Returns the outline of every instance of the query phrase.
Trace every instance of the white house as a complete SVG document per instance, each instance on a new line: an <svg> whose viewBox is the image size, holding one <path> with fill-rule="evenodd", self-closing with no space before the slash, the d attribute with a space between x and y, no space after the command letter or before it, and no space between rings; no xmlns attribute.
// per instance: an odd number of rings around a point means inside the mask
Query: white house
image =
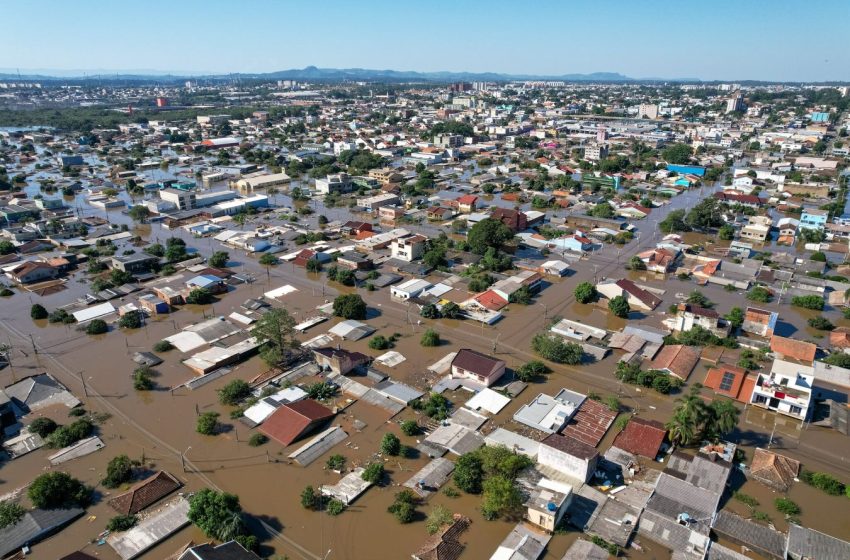
<svg viewBox="0 0 850 560"><path fill-rule="evenodd" d="M422 279L413 279L396 286L391 286L391 296L399 300L405 301L418 296L424 291L432 287L432 284Z"/></svg>
<svg viewBox="0 0 850 560"><path fill-rule="evenodd" d="M775 359L769 373L759 373L750 399L751 404L765 408L802 420L807 419L812 396L812 387L814 379L814 367L779 359Z"/></svg>
<svg viewBox="0 0 850 560"><path fill-rule="evenodd" d="M586 483L591 478L598 462L599 455L596 448L570 437L554 433L542 440L538 454L538 463L555 469L563 474Z"/></svg>

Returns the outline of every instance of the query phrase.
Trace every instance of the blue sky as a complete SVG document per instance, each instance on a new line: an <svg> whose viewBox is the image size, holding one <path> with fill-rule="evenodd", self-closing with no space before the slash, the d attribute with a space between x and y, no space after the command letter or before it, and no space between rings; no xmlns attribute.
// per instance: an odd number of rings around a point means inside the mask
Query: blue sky
<svg viewBox="0 0 850 560"><path fill-rule="evenodd" d="M800 81L831 80L850 81L850 49L844 39L850 31L850 2L846 0L565 0L555 1L453 0L406 1L338 0L287 1L257 0L146 0L140 3L123 0L31 0L3 3L0 42L0 69L101 70L140 70L210 72L264 72L309 66L344 68L350 67L428 71L485 71L555 75L570 73L617 72L633 77L694 78L732 80L754 79Z"/></svg>

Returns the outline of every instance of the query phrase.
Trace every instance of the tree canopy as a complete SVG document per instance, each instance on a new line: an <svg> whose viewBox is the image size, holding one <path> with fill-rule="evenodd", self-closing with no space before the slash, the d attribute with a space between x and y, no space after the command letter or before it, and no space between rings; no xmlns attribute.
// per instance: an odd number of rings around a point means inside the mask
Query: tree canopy
<svg viewBox="0 0 850 560"><path fill-rule="evenodd" d="M344 294L336 297L333 303L333 309L334 315L348 319L352 319L361 320L366 318L367 310L366 304L359 294Z"/></svg>
<svg viewBox="0 0 850 560"><path fill-rule="evenodd" d="M473 225L470 229L467 236L467 241L472 252L483 255L488 248L499 249L514 237L513 231L507 226L500 221L490 218L486 218Z"/></svg>
<svg viewBox="0 0 850 560"><path fill-rule="evenodd" d="M264 314L252 329L251 333L263 347L261 355L268 365L276 365L288 359L294 351L300 348L300 343L295 337L295 320L285 308L273 308Z"/></svg>

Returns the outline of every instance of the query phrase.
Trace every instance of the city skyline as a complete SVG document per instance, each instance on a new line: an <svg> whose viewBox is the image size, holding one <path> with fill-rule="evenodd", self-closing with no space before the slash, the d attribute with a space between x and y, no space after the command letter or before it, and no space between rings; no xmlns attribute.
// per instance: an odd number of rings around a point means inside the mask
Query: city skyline
<svg viewBox="0 0 850 560"><path fill-rule="evenodd" d="M559 76L567 74L617 73L636 79L817 82L850 80L850 52L840 48L842 19L833 16L847 7L834 0L825 0L804 6L783 1L770 4L769 12L755 3L716 2L691 5L684 11L681 3L662 0L643 3L608 2L603 10L591 2L541 2L530 8L503 1L454 4L441 1L408 5L403 9L385 0L353 5L331 0L320 13L307 3L279 4L264 2L235 5L217 1L170 4L157 0L147 3L144 10L97 1L69 4L45 0L6 10L6 41L15 47L0 52L0 66L5 72L38 73L61 76L106 73L128 73L198 75L267 73L304 67L390 69L398 71L492 73L514 75ZM85 27L69 24L84 18ZM793 28L800 20L807 23L803 29Z"/></svg>

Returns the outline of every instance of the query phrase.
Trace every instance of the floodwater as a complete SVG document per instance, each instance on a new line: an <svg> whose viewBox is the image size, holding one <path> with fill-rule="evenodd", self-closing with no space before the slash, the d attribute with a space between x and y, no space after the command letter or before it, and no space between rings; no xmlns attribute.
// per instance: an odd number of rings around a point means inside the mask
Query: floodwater
<svg viewBox="0 0 850 560"><path fill-rule="evenodd" d="M668 305L697 286L655 275L633 273L642 282L667 291L658 310L620 320L594 305L575 304L571 293L577 283L597 276L622 277L629 256L655 243L651 228L664 215L662 211L649 222L637 224L644 237L626 246L621 256L610 249L577 264L573 275L548 287L529 307L512 305L501 322L491 327L460 321L428 321L388 297L388 289L375 292L341 287L288 264L265 270L253 257L227 247L234 269L254 274L259 281L238 287L210 306L187 306L132 332L115 332L91 338L71 327L30 321L29 306L36 300L52 310L86 293L83 272L73 274L64 291L39 298L21 291L0 304L0 341L13 345L13 367L0 371L0 381L4 386L24 376L47 370L70 388L90 411L112 414L99 428L106 449L60 467L93 486L103 477L108 459L122 453L143 461L147 469L166 469L186 482L186 492L210 486L238 494L255 527L265 536L264 551L301 559L407 558L427 537L422 519L437 502L474 520L463 539L468 545L464 558L487 558L514 525L506 521L485 522L478 511L480 497L463 495L453 499L439 492L418 508L422 515L411 525L399 525L386 510L402 483L427 461L422 457L386 460L387 485L369 490L338 518L300 508L299 494L306 485L334 484L340 477L324 468L325 456L306 468L287 463L288 450L273 442L254 449L246 444L251 430L229 419L230 407L218 405L216 390L233 378L250 380L267 368L257 357L241 364L228 376L192 391L175 388L193 376L177 350L162 354L165 362L157 367L156 390L139 394L132 387L130 355L206 316L228 314L246 300L287 283L299 288L281 303L300 321L338 293L359 292L370 306L370 322L383 335L402 334L394 349L407 359L390 372L393 378L424 389L433 380L426 375L427 367L458 347L469 347L498 356L514 368L533 358L528 340L558 316L613 330L633 321L658 325ZM673 408L672 399L618 383L613 374L616 356L599 363L556 367L542 382L532 384L484 427L516 427L511 418L518 408L540 392L553 394L563 387L585 393L618 395L625 409L648 418L667 421ZM416 439L400 434L397 421L418 416L408 409L392 420L386 411L357 401L333 421L348 431L349 438L330 452L346 455L349 467L375 460L381 436L389 429L412 447ZM824 429L783 427L778 432L779 450L803 461L808 468L830 471L848 478L850 458L844 437ZM80 548L105 559L118 558L110 548L89 544L113 514L103 494L83 519L33 549L33 559L53 559ZM803 524L845 538L850 537L848 500L832 499L800 483L791 490L791 497L801 505ZM0 495L15 490L49 467L47 450L39 450L1 467ZM766 444L774 423L751 412L743 416L734 438L750 455L753 447ZM160 241L176 235L204 254L222 248L212 239L193 239L186 231L145 225L139 233ZM189 527L141 557L145 560L165 557L190 539L203 540L199 531ZM227 428L218 436L201 436L194 431L196 412L217 411ZM700 288L724 314L733 305L744 305L741 296L715 287ZM554 537L544 558L559 559L578 533ZM641 539L645 552L628 551L633 558L668 558L670 553ZM444 342L437 348L422 348L418 340L428 327L436 328ZM770 497L749 482L743 490L757 497L780 528ZM805 328L806 312L782 307L783 319L797 328ZM108 216L113 223L131 223L124 214L85 207L85 215ZM705 193L695 191L676 198L665 210L686 206ZM342 343L345 348L375 356L380 355L363 341ZM347 209L324 210L320 200L309 203L335 220L349 215ZM318 335L339 320L334 319L310 330L301 340ZM42 412L63 423L70 422L63 408ZM461 391L448 395L458 406L470 396ZM702 381L703 370L698 366L689 382ZM614 436L609 432L601 447L609 445ZM280 204L289 201L284 195L274 195ZM355 419L366 426L355 430Z"/></svg>

